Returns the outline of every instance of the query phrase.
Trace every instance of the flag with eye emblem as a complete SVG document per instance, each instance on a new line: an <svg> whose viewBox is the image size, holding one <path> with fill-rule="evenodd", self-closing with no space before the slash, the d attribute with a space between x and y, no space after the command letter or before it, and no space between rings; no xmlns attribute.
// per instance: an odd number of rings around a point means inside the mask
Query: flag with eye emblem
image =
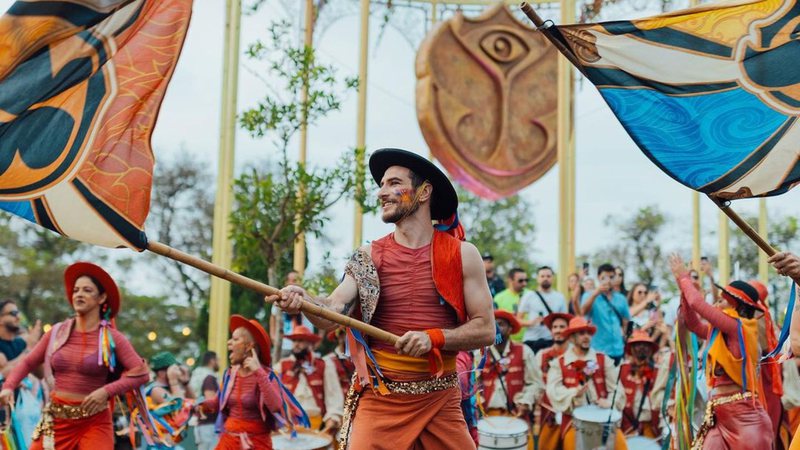
<svg viewBox="0 0 800 450"><path fill-rule="evenodd" d="M690 188L721 199L769 196L784 193L800 182L800 17L800 3L796 0L736 0L711 4L639 20L559 26L551 33L565 45L582 71L596 86L624 127L647 157L670 176Z"/></svg>
<svg viewBox="0 0 800 450"><path fill-rule="evenodd" d="M192 0L101 0L33 1L16 1L0 19L0 208L69 237L96 245L142 249L148 244L143 225L149 211L154 159L150 139L160 106L183 44L191 13Z"/></svg>

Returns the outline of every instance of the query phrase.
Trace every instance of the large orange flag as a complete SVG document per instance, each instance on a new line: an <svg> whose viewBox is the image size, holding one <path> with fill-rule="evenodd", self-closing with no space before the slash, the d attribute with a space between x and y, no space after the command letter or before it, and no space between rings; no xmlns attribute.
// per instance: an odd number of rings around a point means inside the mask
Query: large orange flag
<svg viewBox="0 0 800 450"><path fill-rule="evenodd" d="M147 240L143 227L149 208L154 160L150 139L160 106L183 44L191 13L192 0L74 0L70 1L17 1L0 19L0 208L74 239L109 247L146 248Z"/></svg>

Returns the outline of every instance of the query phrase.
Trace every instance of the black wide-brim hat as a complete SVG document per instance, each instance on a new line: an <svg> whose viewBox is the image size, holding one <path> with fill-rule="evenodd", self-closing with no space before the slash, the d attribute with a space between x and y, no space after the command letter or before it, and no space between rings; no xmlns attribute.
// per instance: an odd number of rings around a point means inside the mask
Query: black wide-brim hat
<svg viewBox="0 0 800 450"><path fill-rule="evenodd" d="M369 168L375 182L379 185L387 169L393 166L400 166L408 168L420 177L430 182L433 188L433 192L431 204L431 218L435 220L447 220L456 212L458 205L458 199L455 189L446 175L428 159L409 151L392 148L383 148L373 152L369 160Z"/></svg>

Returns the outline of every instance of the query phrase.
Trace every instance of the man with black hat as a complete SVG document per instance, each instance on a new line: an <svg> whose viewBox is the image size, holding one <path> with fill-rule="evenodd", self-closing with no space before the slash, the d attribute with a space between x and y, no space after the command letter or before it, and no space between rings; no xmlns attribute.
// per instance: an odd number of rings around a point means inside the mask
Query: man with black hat
<svg viewBox="0 0 800 450"><path fill-rule="evenodd" d="M502 279L497 273L494 264L494 258L490 253L484 252L482 256L487 283L489 286L490 292L493 298L498 293L503 291L506 287Z"/></svg>
<svg viewBox="0 0 800 450"><path fill-rule="evenodd" d="M362 339L359 333L348 330L348 341L358 377L346 402L341 443L357 449L380 448L390 442L392 448L415 448L461 449L474 447L460 408L460 395L455 365L457 352L490 345L494 342L495 330L491 299L479 253L475 246L463 241L464 235L456 214L458 199L454 188L443 172L425 158L405 150L381 149L372 154L369 163L371 174L380 187L378 194L383 222L395 224L395 231L358 249L346 267L343 281L328 298L312 298L300 287L286 286L279 295L267 297L289 313L298 312L304 300L344 314L349 314L401 337L394 346L372 339ZM335 328L335 323L311 316L314 325L326 329Z"/></svg>

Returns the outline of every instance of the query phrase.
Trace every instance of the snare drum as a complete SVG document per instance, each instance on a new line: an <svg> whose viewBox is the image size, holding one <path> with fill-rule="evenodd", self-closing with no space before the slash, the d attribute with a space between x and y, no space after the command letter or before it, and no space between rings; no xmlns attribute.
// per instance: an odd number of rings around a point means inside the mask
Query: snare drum
<svg viewBox="0 0 800 450"><path fill-rule="evenodd" d="M308 430L297 430L297 436L292 439L291 435L278 432L272 434L273 449L278 450L325 450L330 449L333 442L332 437L325 433Z"/></svg>
<svg viewBox="0 0 800 450"><path fill-rule="evenodd" d="M626 441L629 450L660 450L661 446L657 440L638 435L633 436L627 436Z"/></svg>
<svg viewBox="0 0 800 450"><path fill-rule="evenodd" d="M485 417L478 422L478 430L479 450L523 450L527 449L528 441L528 424L523 420L514 417L504 416L494 416L490 417Z"/></svg>
<svg viewBox="0 0 800 450"><path fill-rule="evenodd" d="M589 450L593 449L602 448L613 450L615 445L615 435L622 416L620 411L602 408L594 405L589 405L576 408L573 412L572 417L573 422L576 432L576 448ZM606 429L608 430L606 435L608 439L603 447L603 434ZM611 419L609 424L609 415Z"/></svg>

